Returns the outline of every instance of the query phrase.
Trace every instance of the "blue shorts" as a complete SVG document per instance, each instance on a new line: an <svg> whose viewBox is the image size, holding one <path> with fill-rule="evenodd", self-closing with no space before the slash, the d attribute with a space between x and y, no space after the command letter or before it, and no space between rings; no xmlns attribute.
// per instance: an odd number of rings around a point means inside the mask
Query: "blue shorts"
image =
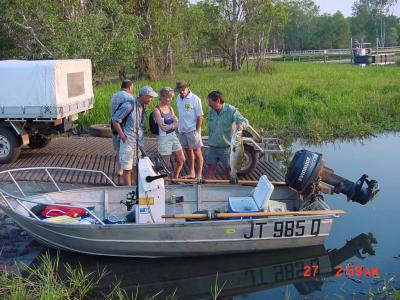
<svg viewBox="0 0 400 300"><path fill-rule="evenodd" d="M208 153L207 151L206 164L209 165L215 165L220 161L222 165L225 169L229 168L229 161L230 149L229 147L221 148L209 146Z"/></svg>

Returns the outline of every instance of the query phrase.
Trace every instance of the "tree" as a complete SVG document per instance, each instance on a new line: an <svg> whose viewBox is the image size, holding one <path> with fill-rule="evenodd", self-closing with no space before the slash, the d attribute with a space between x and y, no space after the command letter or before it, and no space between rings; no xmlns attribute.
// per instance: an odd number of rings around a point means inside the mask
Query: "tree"
<svg viewBox="0 0 400 300"><path fill-rule="evenodd" d="M188 15L190 15L191 22L184 22L183 27L183 34L188 42L186 43L186 47L190 47L188 55L194 54L195 59L195 63L203 67L206 62L206 57L208 53L211 56L218 54L222 56L222 52L219 47L220 35L219 26L220 20L218 7L213 3L207 1L203 2L199 2L193 5L189 6Z"/></svg>
<svg viewBox="0 0 400 300"><path fill-rule="evenodd" d="M281 30L287 19L286 8L284 4L280 1L268 0L253 0L247 2L245 6L246 26L245 31L246 29L247 45L253 45L253 54L255 54L257 58L256 63L256 70L262 71L265 67L265 57L268 49L271 36L271 32L275 29L277 31Z"/></svg>
<svg viewBox="0 0 400 300"><path fill-rule="evenodd" d="M298 50L318 48L318 41L316 33L317 28L316 25L316 19L319 14L319 7L311 0L289 0L287 3L289 16L289 20L285 27L285 45L287 50Z"/></svg>
<svg viewBox="0 0 400 300"><path fill-rule="evenodd" d="M384 47L385 43L386 35L386 29L385 18L389 15L391 7L392 7L399 1L395 0L357 0L353 6L353 35L358 35L361 41L362 41L366 38L371 41L377 39L381 47Z"/></svg>
<svg viewBox="0 0 400 300"><path fill-rule="evenodd" d="M182 22L187 18L188 4L188 0L154 0L150 1L144 0L132 0L128 2L129 9L129 13L142 20L140 31L141 43L143 47L138 57L138 77L144 77L148 79L153 80L165 75L173 73L174 56L179 56L179 52L183 52L182 47L184 39L182 28Z"/></svg>
<svg viewBox="0 0 400 300"><path fill-rule="evenodd" d="M221 19L226 21L225 25L229 27L225 27L225 33L229 31L230 35L229 41L230 41L229 53L231 60L231 70L236 71L240 69L241 65L240 63L242 54L239 50L239 44L243 34L244 6L245 0L216 0L215 2L219 8L220 14Z"/></svg>
<svg viewBox="0 0 400 300"><path fill-rule="evenodd" d="M328 49L331 48L344 48L348 47L351 35L350 30L350 24L349 19L346 19L341 12L337 11L334 15L327 14L323 14L317 18L317 30L316 34L319 38L319 44L318 48Z"/></svg>
<svg viewBox="0 0 400 300"><path fill-rule="evenodd" d="M20 56L29 59L35 59L52 58L56 59L75 58L91 58L95 76L102 76L111 72L115 72L122 66L133 67L131 58L136 56L138 49L137 36L138 20L126 14L122 5L116 0L81 1L75 0L63 1L41 0L12 1L0 0L5 13L1 15L0 23L6 29L7 35L20 50Z"/></svg>
<svg viewBox="0 0 400 300"><path fill-rule="evenodd" d="M400 30L400 18L397 17L392 15L385 18L386 30L386 44L389 46L396 46L399 44Z"/></svg>

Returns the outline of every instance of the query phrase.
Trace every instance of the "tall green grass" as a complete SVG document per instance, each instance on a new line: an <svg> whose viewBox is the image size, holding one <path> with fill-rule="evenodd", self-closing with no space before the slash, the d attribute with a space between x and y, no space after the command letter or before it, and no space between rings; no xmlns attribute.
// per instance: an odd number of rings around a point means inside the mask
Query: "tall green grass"
<svg viewBox="0 0 400 300"><path fill-rule="evenodd" d="M236 73L223 68L212 67L204 68L191 68L177 71L173 77L158 81L141 81L134 84L136 89L147 83L157 90L164 86L174 86L175 81L182 78L190 82L192 91L202 99L205 116L202 131L203 135L207 135L207 119L208 109L206 97L211 90L218 90L224 93L226 102L236 106L254 127L266 129L269 134L286 138L302 138L314 141L330 140L343 137L360 137L387 131L400 131L400 74L398 66L372 66L364 68L345 64L324 64L281 62L275 62L272 74L256 73L253 66ZM95 123L108 123L110 116L110 97L119 89L119 84L106 84L95 89L95 106L90 114L80 119L81 124L85 127ZM156 98L149 109L159 102Z"/></svg>
<svg viewBox="0 0 400 300"><path fill-rule="evenodd" d="M59 274L60 264L60 260L58 256L53 259L47 253L41 257L40 265L33 267L29 267L25 266L25 271L18 273L9 273L6 268L0 271L0 299L7 299L21 300L32 299L54 300L65 299L86 299L89 293L98 286L99 281L106 275L105 270L101 271L97 274L89 273L84 273L82 267L74 268L65 264L66 278L61 278Z"/></svg>
<svg viewBox="0 0 400 300"><path fill-rule="evenodd" d="M105 278L110 274L105 268L96 272L85 272L83 268L80 264L73 267L68 264L61 264L59 254L55 257L46 252L40 258L37 264L32 267L21 265L22 269L15 272L9 272L5 266L0 271L0 299L25 300L30 299L53 300L77 300L90 299L121 300L154 300L158 299L175 300L180 299L178 292L178 286L171 294L167 294L162 290L150 292L150 295L144 295L139 283L134 291L128 292L121 286L121 282L116 279L110 283L103 284L103 281L110 282ZM218 299L226 283L225 281L222 286L219 285L217 272L216 276L215 285L210 286L210 293L211 299Z"/></svg>

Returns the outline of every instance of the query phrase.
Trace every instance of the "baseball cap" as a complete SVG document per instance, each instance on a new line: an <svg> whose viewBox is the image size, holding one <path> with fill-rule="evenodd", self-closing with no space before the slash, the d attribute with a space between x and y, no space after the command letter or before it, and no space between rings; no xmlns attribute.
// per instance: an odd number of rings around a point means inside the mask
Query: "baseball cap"
<svg viewBox="0 0 400 300"><path fill-rule="evenodd" d="M152 87L148 86L144 86L139 89L139 96L145 96L158 97L158 94L154 91Z"/></svg>

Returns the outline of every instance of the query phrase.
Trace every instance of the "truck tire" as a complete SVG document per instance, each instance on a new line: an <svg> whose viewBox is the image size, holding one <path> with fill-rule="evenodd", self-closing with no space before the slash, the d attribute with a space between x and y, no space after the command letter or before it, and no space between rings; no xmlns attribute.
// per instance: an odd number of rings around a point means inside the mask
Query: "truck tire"
<svg viewBox="0 0 400 300"><path fill-rule="evenodd" d="M242 166L238 173L239 176L245 175L253 171L255 168L258 162L258 154L255 149L252 146L244 144L244 156Z"/></svg>
<svg viewBox="0 0 400 300"><path fill-rule="evenodd" d="M48 145L51 140L51 137L49 137L43 136L39 134L34 134L36 135L29 136L29 147L33 149L39 149L44 147Z"/></svg>
<svg viewBox="0 0 400 300"><path fill-rule="evenodd" d="M21 143L18 136L17 135L12 128L5 127L1 127L0 130L0 162L1 164L14 162L18 157L20 153L21 149Z"/></svg>
<svg viewBox="0 0 400 300"><path fill-rule="evenodd" d="M243 130L242 132L242 136L245 137L250 137L256 142L261 142L261 139L259 137L255 136L253 136L253 134L246 130Z"/></svg>
<svg viewBox="0 0 400 300"><path fill-rule="evenodd" d="M96 137L100 137L111 138L112 136L112 134L110 124L95 124L90 126L89 134L92 136Z"/></svg>

